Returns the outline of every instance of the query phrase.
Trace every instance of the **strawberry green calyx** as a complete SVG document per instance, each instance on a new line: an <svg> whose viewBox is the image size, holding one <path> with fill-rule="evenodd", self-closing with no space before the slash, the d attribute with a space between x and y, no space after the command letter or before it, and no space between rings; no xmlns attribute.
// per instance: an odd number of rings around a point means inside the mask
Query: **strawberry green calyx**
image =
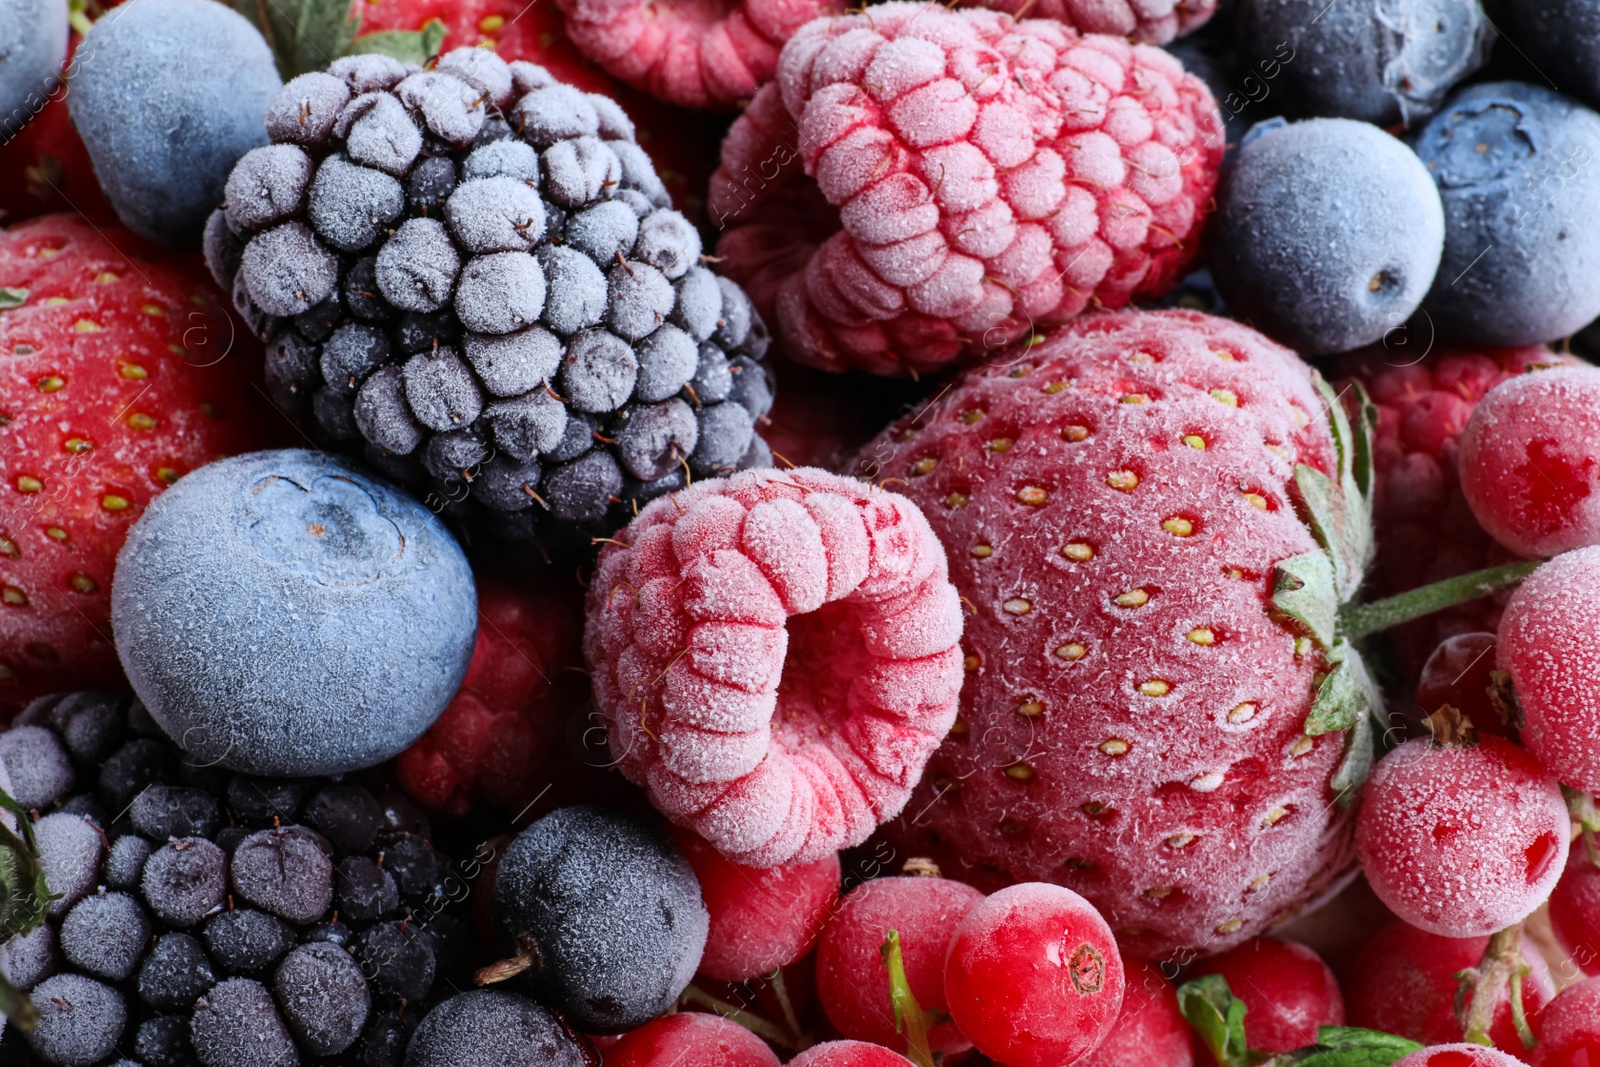
<svg viewBox="0 0 1600 1067"><path fill-rule="evenodd" d="M300 0L296 3L281 4L266 0L231 0L231 6L260 30L272 50L278 68L285 82L302 73L321 70L343 55L381 53L405 62L424 64L438 54L447 30L439 19L432 19L417 31L383 31L358 38L362 19L349 0Z"/></svg>

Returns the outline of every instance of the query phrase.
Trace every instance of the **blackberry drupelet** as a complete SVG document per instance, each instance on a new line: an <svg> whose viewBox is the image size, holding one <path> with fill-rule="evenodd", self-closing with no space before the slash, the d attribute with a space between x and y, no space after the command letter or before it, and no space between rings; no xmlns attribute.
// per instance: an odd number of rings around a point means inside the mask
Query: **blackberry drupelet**
<svg viewBox="0 0 1600 1067"><path fill-rule="evenodd" d="M471 940L445 900L445 881L462 879L431 845L425 818L405 800L379 797L351 781L260 779L195 764L164 736L134 698L88 692L40 698L0 736L0 761L8 772L25 761L35 772L17 790L29 793L41 869L53 894L44 923L2 946L11 982L31 995L41 1021L29 1036L7 1027L0 1060L63 1065L100 1064L116 1049L147 1067L165 1064L240 1067L331 1062L400 1067L410 1034L428 1011L459 987L482 960L461 954Z"/></svg>
<svg viewBox="0 0 1600 1067"><path fill-rule="evenodd" d="M506 63L485 49L461 47L425 70L378 55L350 56L287 84L266 117L272 144L249 152L232 172L224 204L208 222L205 245L209 266L251 326L268 343L267 376L274 400L331 444L358 451L384 473L420 492L437 511L488 517L506 532L529 534L547 522L597 528L631 515L634 507L697 478L770 463L770 453L755 429L773 402L765 325L740 287L703 266L700 235L670 202L625 113L610 99L576 90L529 62Z"/></svg>

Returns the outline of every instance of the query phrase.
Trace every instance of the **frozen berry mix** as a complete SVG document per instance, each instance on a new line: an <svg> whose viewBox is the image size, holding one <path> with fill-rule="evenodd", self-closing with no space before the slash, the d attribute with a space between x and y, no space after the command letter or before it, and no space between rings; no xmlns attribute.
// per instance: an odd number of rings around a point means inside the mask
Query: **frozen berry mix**
<svg viewBox="0 0 1600 1067"><path fill-rule="evenodd" d="M1339 985L1331 969L1316 953L1302 945L1270 938L1257 938L1196 964L1189 977L1213 974L1224 977L1232 994L1246 1005L1246 1027L1250 1048L1274 1053L1287 1052L1316 1043L1318 1031L1322 1026L1342 1026L1345 1022L1345 1008Z"/></svg>

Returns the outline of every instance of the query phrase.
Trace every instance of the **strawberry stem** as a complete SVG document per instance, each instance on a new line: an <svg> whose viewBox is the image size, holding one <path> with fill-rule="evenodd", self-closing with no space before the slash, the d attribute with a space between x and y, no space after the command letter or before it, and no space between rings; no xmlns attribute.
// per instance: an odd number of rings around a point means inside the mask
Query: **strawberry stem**
<svg viewBox="0 0 1600 1067"><path fill-rule="evenodd" d="M907 1057L918 1067L934 1067L934 1061L928 1037L928 1017L911 992L905 971L898 930L892 929L887 932L886 939L879 950L889 973L891 1002L893 1007L897 1033L903 1034L907 1043Z"/></svg>
<svg viewBox="0 0 1600 1067"><path fill-rule="evenodd" d="M1340 629L1343 636L1353 641L1444 609L1481 598L1517 584L1540 565L1539 561L1520 561L1485 569L1437 582L1371 603L1347 606L1340 611Z"/></svg>

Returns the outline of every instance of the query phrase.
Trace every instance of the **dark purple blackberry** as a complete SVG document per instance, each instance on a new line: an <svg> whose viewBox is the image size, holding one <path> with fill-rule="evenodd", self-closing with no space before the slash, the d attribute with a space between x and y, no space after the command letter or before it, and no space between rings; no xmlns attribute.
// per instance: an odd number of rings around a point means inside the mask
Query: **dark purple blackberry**
<svg viewBox="0 0 1600 1067"><path fill-rule="evenodd" d="M6 971L19 994L29 994L39 1023L27 1037L9 1027L0 1061L89 1066L106 1062L113 1050L147 1067L245 1067L317 1062L398 1064L411 1033L426 1013L486 962L442 891L452 863L432 847L427 820L405 798L375 794L352 781L265 779L198 766L157 732L137 700L100 694L73 694L36 700L0 736L0 785L30 799L36 819L0 809L0 846L21 863L0 868L7 880L42 878L45 892L0 894L0 926ZM0 1012L15 1017L28 1009L0 983Z"/></svg>
<svg viewBox="0 0 1600 1067"><path fill-rule="evenodd" d="M268 346L267 377L273 399L328 444L363 453L378 470L418 490L437 510L486 519L504 532L530 534L547 525L601 527L630 518L637 505L698 478L771 463L757 427L773 402L765 326L741 288L704 267L700 235L670 202L627 117L613 101L560 83L538 65L505 62L484 49L461 48L445 55L430 72L371 55L346 57L286 85L268 117L272 143L240 159L204 242L212 271Z"/></svg>

